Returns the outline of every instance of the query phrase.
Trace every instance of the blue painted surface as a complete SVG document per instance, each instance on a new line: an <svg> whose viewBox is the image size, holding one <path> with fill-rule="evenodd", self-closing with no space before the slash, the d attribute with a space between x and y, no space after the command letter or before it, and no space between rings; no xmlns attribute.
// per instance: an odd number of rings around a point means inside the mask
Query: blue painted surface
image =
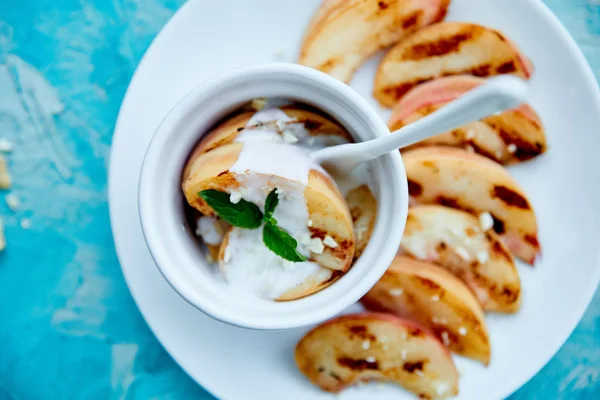
<svg viewBox="0 0 600 400"><path fill-rule="evenodd" d="M112 242L106 198L106 170L113 126L128 82L140 58L154 36L184 0L0 0L0 136L15 142L15 152L7 156L14 183L12 190L21 200L21 207L14 213L0 200L0 212L5 222L8 247L0 256L0 399L211 399L168 356L146 326L132 300L122 277ZM585 317L558 355L528 384L514 395L513 399L600 399L600 295L597 295ZM600 75L600 2L596 0L546 0L547 4L556 12L579 42L596 72Z"/></svg>

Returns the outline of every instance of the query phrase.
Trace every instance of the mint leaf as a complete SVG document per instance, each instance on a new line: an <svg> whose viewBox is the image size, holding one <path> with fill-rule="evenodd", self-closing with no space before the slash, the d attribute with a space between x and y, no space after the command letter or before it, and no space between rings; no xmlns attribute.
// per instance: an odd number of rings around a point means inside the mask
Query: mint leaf
<svg viewBox="0 0 600 400"><path fill-rule="evenodd" d="M276 207L277 207L279 200L278 194L276 193L277 189L276 188L271 191L267 197L265 202L264 213L264 218L265 222L267 222L271 220ZM276 224L276 221L273 223Z"/></svg>
<svg viewBox="0 0 600 400"><path fill-rule="evenodd" d="M284 230L275 225L270 223L266 223L263 228L263 241L267 248L279 256L291 262L299 262L306 261L307 258L296 250L298 244L296 240Z"/></svg>
<svg viewBox="0 0 600 400"><path fill-rule="evenodd" d="M255 229L261 226L263 215L259 208L254 204L243 199L234 204L230 200L230 195L220 191L210 189L199 192L199 196L206 201L219 217L234 226L249 229Z"/></svg>

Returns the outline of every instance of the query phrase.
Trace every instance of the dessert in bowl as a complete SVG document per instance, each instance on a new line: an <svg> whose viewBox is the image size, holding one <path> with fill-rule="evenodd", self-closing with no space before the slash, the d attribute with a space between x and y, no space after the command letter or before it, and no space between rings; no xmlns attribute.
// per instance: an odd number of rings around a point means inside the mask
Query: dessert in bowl
<svg viewBox="0 0 600 400"><path fill-rule="evenodd" d="M266 99L253 101L261 110L248 109L229 117L200 141L186 164L182 178L182 188L188 204L203 215L197 219L197 230L203 242L211 247L213 259L216 247L220 273L230 286L261 297L279 300L292 300L309 295L329 285L349 269L355 257L355 245L352 219L349 208L335 180L310 157L310 151L332 144L348 142L351 138L343 128L330 119L304 106L265 107ZM344 185L351 189L367 183L369 179L354 179L357 183ZM375 216L375 212L367 225L365 234L369 235ZM227 133L223 126L235 128ZM215 235L217 231L224 232L220 238ZM339 177L346 183L350 177ZM202 228L212 223L214 228ZM246 119L245 125L236 127Z"/></svg>
<svg viewBox="0 0 600 400"><path fill-rule="evenodd" d="M310 151L329 145L370 139L389 134L389 130L374 110L350 88L325 74L289 63L236 69L202 84L180 101L160 125L145 156L139 187L140 218L147 244L161 272L180 295L199 309L219 320L244 327L263 329L282 329L320 322L341 312L362 297L382 276L398 249L408 209L408 186L400 156L396 151L364 166L365 176L332 177L309 157ZM261 99L280 103L257 111ZM362 206L365 198L371 206Z"/></svg>

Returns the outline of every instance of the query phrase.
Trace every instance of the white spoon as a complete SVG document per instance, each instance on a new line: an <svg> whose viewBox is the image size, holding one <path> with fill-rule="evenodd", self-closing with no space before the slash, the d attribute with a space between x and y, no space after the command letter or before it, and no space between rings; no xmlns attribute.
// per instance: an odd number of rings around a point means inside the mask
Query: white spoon
<svg viewBox="0 0 600 400"><path fill-rule="evenodd" d="M515 107L523 103L528 87L526 81L512 76L497 76L489 79L483 84L431 114L386 136L364 142L347 144L329 147L312 153L313 159L331 172L344 174L350 172L360 164L374 159L389 152L399 149L431 137L457 128L466 124Z"/></svg>

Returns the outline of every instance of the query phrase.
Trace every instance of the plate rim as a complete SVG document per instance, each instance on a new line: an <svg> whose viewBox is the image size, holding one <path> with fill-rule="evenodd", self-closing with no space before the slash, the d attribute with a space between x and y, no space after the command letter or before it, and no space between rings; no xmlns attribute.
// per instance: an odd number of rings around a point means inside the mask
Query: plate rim
<svg viewBox="0 0 600 400"><path fill-rule="evenodd" d="M145 309L136 295L131 283L134 279L121 262L122 254L127 252L117 243L115 225L116 215L113 198L116 190L114 186L115 177L118 173L113 156L115 145L124 134L118 135L123 115L123 109L131 94L131 89L137 81L140 69L145 65L148 55L164 32L173 26L192 4L204 2L208 0L188 0L175 12L157 33L148 46L138 64L130 80L121 103L113 132L109 158L107 193L109 209L109 218L115 249L119 264L129 291L142 317L160 344L187 375L213 397L217 398L218 389L198 379L190 372L191 368L176 355L170 348L164 334L157 329L154 322L147 317ZM568 51L582 72L582 76L589 85L590 89L590 95L594 98L595 108L600 111L600 86L590 65L582 50L572 35L560 20L542 0L523 0L528 4L548 22L565 43ZM538 367L527 373L522 374L516 385L511 388L502 387L501 398L506 398L521 388L543 369L564 345L578 326L591 303L600 283L600 256L593 267L594 275L590 277L593 284L580 297L580 312L573 314L575 323L570 327L547 357Z"/></svg>

